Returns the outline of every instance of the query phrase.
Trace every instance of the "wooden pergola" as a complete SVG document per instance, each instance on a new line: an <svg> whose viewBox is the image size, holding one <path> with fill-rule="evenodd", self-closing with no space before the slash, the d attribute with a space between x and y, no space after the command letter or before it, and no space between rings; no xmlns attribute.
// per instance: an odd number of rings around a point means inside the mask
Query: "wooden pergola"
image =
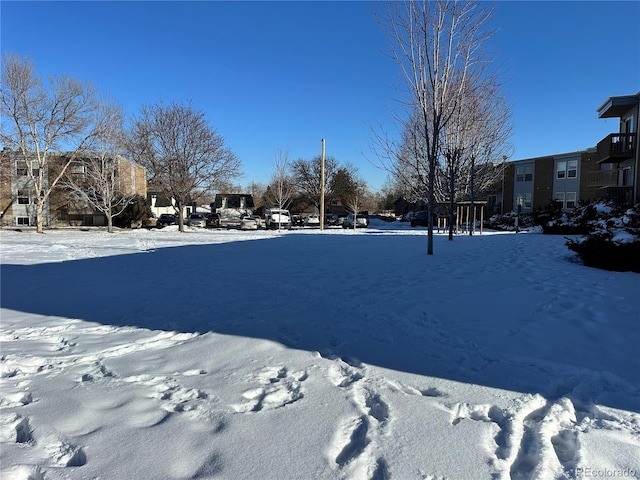
<svg viewBox="0 0 640 480"><path fill-rule="evenodd" d="M475 220L471 226L470 223L471 221L472 201L463 201L454 203L455 213L455 220L454 233L458 234L470 231L474 233L476 232ZM437 227L439 232L441 228L446 231L449 218L449 202L437 203L438 211L443 213L439 213L437 219ZM473 201L474 220L480 218L480 226L479 233L482 235L484 218L484 211L487 201Z"/></svg>

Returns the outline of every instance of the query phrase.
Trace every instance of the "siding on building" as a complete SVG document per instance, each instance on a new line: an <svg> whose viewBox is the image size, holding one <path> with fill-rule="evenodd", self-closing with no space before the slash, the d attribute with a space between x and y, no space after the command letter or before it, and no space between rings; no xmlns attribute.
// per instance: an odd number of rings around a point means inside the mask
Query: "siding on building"
<svg viewBox="0 0 640 480"><path fill-rule="evenodd" d="M551 202L554 194L553 187L554 163L554 157L543 157L535 160L534 171L533 207L534 210L543 208Z"/></svg>
<svg viewBox="0 0 640 480"><path fill-rule="evenodd" d="M595 188L586 188L589 172L598 171L599 167L595 158L595 147L584 151L572 152L509 162L504 175L508 180L505 186L505 212L517 210L519 200L526 199L531 201L523 201L522 212L527 213L544 208L559 198L563 198L564 206L569 197L576 205L580 200L584 201L591 196L595 195ZM565 165L565 172L570 162L575 162L576 168L575 177L570 177L565 173L564 178L558 175L559 165ZM523 179L517 172L526 172L527 177ZM583 169L583 163L588 165Z"/></svg>
<svg viewBox="0 0 640 480"><path fill-rule="evenodd" d="M35 193L28 177L19 174L18 168L22 157L14 152L3 151L1 155L2 169L2 175L0 179L0 212L2 216L0 221L3 226L30 225L35 225L35 200L33 196L29 197L28 203L22 203L20 194L27 192ZM96 212L92 208L74 203L64 189L55 187L45 204L43 213L45 226L88 225L106 225L106 217L100 212ZM121 157L118 160L119 176L124 193L128 194L135 193L142 196L146 196L146 168ZM48 179L57 176L68 157L62 154L50 154L45 171L45 186Z"/></svg>

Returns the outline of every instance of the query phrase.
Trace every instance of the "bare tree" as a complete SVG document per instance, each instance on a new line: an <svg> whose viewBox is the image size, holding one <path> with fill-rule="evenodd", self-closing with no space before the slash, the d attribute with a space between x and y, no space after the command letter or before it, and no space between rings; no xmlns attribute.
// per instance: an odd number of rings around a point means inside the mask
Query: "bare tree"
<svg viewBox="0 0 640 480"><path fill-rule="evenodd" d="M129 147L133 159L147 168L152 183L168 198L172 199L179 219L179 230L184 231L183 209L188 200L195 201L198 194L206 191L213 190L240 175L240 160L225 144L224 139L208 123L203 112L195 111L190 104L182 105L175 103L168 105L160 104L153 106L144 106L134 122Z"/></svg>
<svg viewBox="0 0 640 480"><path fill-rule="evenodd" d="M303 195L320 211L322 183L322 161L320 155L310 160L299 159L292 163L293 177L297 190ZM338 162L332 157L325 157L325 189L329 184L338 167Z"/></svg>
<svg viewBox="0 0 640 480"><path fill-rule="evenodd" d="M389 2L384 21L385 31L392 47L392 56L399 66L408 90L409 104L416 113L416 122L420 127L420 162L424 162L428 200L428 239L427 254L433 254L433 217L437 168L440 152L442 131L455 113L466 83L466 76L479 62L479 48L488 36L482 30L490 15L474 0L457 1L441 0L432 1L420 0L409 0L405 2Z"/></svg>
<svg viewBox="0 0 640 480"><path fill-rule="evenodd" d="M289 172L290 168L289 155L288 151L278 150L275 155L274 164L274 172L271 178L271 181L265 193L265 199L271 206L282 209L288 209L289 205L296 193L296 191L293 180Z"/></svg>
<svg viewBox="0 0 640 480"><path fill-rule="evenodd" d="M484 80L473 97L474 101L471 106L470 111L476 114L469 113L477 120L471 124L472 141L468 149L468 159L469 169L466 183L471 204L471 224L475 224L475 203L477 192L485 192L492 188L503 174L504 162L500 163L500 160L510 153L511 146L508 140L512 133L511 116L511 111L504 98L498 92L499 85L492 76ZM469 228L469 234L473 236L473 228Z"/></svg>
<svg viewBox="0 0 640 480"><path fill-rule="evenodd" d="M26 172L36 203L36 224L38 233L42 233L45 222L44 210L53 190L76 158L91 147L91 143L97 138L106 124L100 116L96 94L92 87L65 76L55 77L45 84L37 74L34 65L28 58L6 53L3 60L0 104L2 123L0 139L4 147L13 150L16 160ZM52 168L52 158L63 158L63 163ZM54 154L62 151L66 152L63 157Z"/></svg>
<svg viewBox="0 0 640 480"><path fill-rule="evenodd" d="M265 202L265 196L267 188L264 184L259 183L255 182L251 182L245 189L247 193L252 195L254 202L255 208L258 209L264 206Z"/></svg>
<svg viewBox="0 0 640 480"><path fill-rule="evenodd" d="M354 214L353 223L353 228L357 229L357 222L358 214L364 209L364 205L371 199L367 189L365 181L359 180L361 181L355 181L350 192L344 197L344 205Z"/></svg>
<svg viewBox="0 0 640 480"><path fill-rule="evenodd" d="M460 179L460 171L465 168L465 162L467 158L464 151L464 145L461 144L458 135L460 132L457 128L457 121L449 123L448 128L443 129L443 135L444 139L443 146L443 153L445 166L444 171L447 195L449 203L449 226L448 239L453 241L454 224L455 220L455 206L458 199L457 194L459 190L457 183Z"/></svg>
<svg viewBox="0 0 640 480"><path fill-rule="evenodd" d="M123 143L123 129L124 116L121 107L113 103L103 105L103 116L105 127L101 133L97 143L98 149L76 158L61 181L60 186L69 192L71 198L76 202L86 204L105 215L107 219L107 232L113 232L113 219L123 213L129 203L137 194L132 185L127 185L121 171L124 160L121 155Z"/></svg>

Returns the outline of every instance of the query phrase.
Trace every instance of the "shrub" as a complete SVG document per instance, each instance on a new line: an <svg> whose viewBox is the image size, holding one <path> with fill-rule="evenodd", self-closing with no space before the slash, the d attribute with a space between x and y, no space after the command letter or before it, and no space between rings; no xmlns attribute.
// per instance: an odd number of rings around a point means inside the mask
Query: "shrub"
<svg viewBox="0 0 640 480"><path fill-rule="evenodd" d="M496 230L505 231L516 231L516 220L518 216L517 212L509 212L501 215L500 214L494 215L485 221L485 227ZM535 226L534 217L530 214L521 214L518 223L518 228L524 230Z"/></svg>
<svg viewBox="0 0 640 480"><path fill-rule="evenodd" d="M113 220L115 226L122 228L130 228L135 225L139 225L143 223L143 221L151 217L153 214L144 197L138 195L131 200L123 212Z"/></svg>
<svg viewBox="0 0 640 480"><path fill-rule="evenodd" d="M566 245L571 250L577 253L585 265L598 268L617 271L632 271L640 273L640 203L632 208L624 208L612 203L600 202L587 205L576 210L569 222L573 227L587 230L583 237L576 239L567 239Z"/></svg>

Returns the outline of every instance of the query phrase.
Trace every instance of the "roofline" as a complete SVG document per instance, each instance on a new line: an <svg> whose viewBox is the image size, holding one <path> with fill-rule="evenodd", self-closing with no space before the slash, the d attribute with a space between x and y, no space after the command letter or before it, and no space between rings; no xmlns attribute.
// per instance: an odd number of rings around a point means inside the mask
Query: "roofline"
<svg viewBox="0 0 640 480"><path fill-rule="evenodd" d="M524 161L532 161L549 158L555 158L564 156L568 156L586 153L593 153L597 151L597 147L589 147L585 149L569 152L552 154L535 157L525 158L520 159L516 160L508 160L507 163L512 163Z"/></svg>
<svg viewBox="0 0 640 480"><path fill-rule="evenodd" d="M606 111L615 106L627 106L631 107L638 104L640 97L640 91L634 95L617 96L613 96L606 99L600 106L596 111L601 119Z"/></svg>

